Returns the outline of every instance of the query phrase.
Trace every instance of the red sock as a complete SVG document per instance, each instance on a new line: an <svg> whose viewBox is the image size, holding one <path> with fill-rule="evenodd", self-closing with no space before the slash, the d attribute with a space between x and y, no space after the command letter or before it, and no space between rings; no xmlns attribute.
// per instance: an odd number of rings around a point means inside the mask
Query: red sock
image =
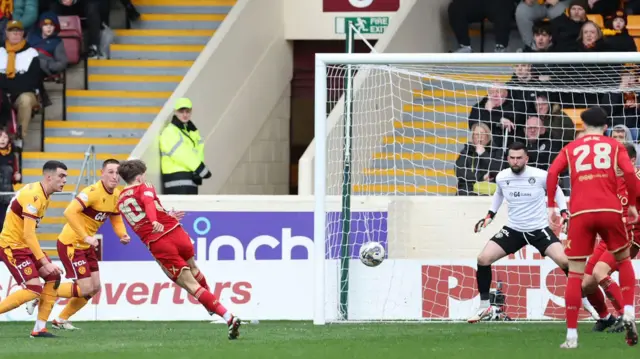
<svg viewBox="0 0 640 359"><path fill-rule="evenodd" d="M615 309L619 314L622 314L623 310L622 304L623 302L621 293L620 288L616 282L612 280L610 276L607 276L606 278L599 282L600 287L604 290Z"/></svg>
<svg viewBox="0 0 640 359"><path fill-rule="evenodd" d="M609 313L606 305L604 296L602 292L598 287L593 293L586 296L589 302L596 310L601 318L605 318Z"/></svg>
<svg viewBox="0 0 640 359"><path fill-rule="evenodd" d="M569 276L565 294L566 317L567 329L577 329L578 315L581 305L582 291L581 286L583 273L569 272Z"/></svg>
<svg viewBox="0 0 640 359"><path fill-rule="evenodd" d="M202 287L208 291L210 291L210 290L205 277L203 273L200 270L197 275L194 277Z"/></svg>
<svg viewBox="0 0 640 359"><path fill-rule="evenodd" d="M635 273L631 262L628 257L618 262L619 278L620 284L620 288L622 295L622 306L633 306L635 297Z"/></svg>
<svg viewBox="0 0 640 359"><path fill-rule="evenodd" d="M227 310L218 300L212 293L205 289L201 287L196 292L194 296L209 312L214 313L222 317L226 314Z"/></svg>

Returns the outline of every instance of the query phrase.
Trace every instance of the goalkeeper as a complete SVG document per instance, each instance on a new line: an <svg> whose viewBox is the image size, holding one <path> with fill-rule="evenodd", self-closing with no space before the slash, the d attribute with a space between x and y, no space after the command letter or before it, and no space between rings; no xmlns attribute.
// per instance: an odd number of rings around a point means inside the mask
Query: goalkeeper
<svg viewBox="0 0 640 359"><path fill-rule="evenodd" d="M515 142L509 146L508 157L509 168L502 170L496 177L497 190L494 194L492 205L486 217L477 222L474 228L474 232L478 233L491 222L505 199L508 205L508 217L507 224L492 237L478 256L477 269L477 284L481 301L479 309L468 319L468 323L474 323L491 317L500 310L490 303L490 287L492 279L491 265L495 262L509 254L515 253L527 245L532 245L544 256L548 256L561 268L567 273L568 269L568 261L561 242L549 227L546 197L546 185L547 171L527 165L529 155L523 143ZM565 223L567 218L567 203L562 191L558 189L555 199ZM586 301L586 309L592 313L593 309Z"/></svg>

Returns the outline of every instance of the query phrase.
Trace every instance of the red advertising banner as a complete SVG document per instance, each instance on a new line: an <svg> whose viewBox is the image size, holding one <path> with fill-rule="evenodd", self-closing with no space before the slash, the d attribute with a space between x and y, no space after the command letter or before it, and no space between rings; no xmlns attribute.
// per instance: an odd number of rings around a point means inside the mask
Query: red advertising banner
<svg viewBox="0 0 640 359"><path fill-rule="evenodd" d="M399 9L401 0L323 0L323 12L393 12Z"/></svg>

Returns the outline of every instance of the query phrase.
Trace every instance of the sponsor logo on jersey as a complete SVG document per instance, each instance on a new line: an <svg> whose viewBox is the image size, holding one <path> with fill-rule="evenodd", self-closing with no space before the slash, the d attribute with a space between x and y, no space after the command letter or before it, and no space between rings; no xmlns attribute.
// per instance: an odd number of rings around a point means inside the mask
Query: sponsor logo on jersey
<svg viewBox="0 0 640 359"><path fill-rule="evenodd" d="M29 213L34 215L37 214L37 209L34 205L30 204L28 204L26 208L26 211Z"/></svg>
<svg viewBox="0 0 640 359"><path fill-rule="evenodd" d="M516 198L525 197L531 197L532 195L532 194L528 192L524 192L517 191L513 192L509 192L509 196Z"/></svg>
<svg viewBox="0 0 640 359"><path fill-rule="evenodd" d="M84 202L88 202L89 197L87 196L89 195L83 192L82 191L79 195L78 193L78 198L82 200Z"/></svg>

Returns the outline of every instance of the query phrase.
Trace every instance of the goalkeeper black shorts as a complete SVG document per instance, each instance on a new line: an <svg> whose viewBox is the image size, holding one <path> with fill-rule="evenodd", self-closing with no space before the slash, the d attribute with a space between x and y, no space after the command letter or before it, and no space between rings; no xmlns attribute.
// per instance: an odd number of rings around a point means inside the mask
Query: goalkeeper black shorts
<svg viewBox="0 0 640 359"><path fill-rule="evenodd" d="M511 228L505 226L490 239L496 243L508 254L513 254L528 244L534 247L539 251L541 255L545 256L546 249L552 244L560 241L553 231L548 227L542 229L526 232L517 231Z"/></svg>

